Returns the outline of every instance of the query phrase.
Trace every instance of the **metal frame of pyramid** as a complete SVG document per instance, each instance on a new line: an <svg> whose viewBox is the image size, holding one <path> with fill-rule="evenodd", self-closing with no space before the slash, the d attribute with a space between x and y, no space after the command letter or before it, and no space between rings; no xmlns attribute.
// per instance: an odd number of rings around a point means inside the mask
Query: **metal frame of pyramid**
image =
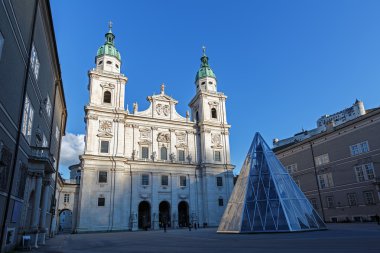
<svg viewBox="0 0 380 253"><path fill-rule="evenodd" d="M275 232L289 232L319 230L327 229L327 227L301 190L296 184L264 140L259 133L256 133L240 173L239 177L231 195L226 209L219 225L217 233L252 233Z"/></svg>

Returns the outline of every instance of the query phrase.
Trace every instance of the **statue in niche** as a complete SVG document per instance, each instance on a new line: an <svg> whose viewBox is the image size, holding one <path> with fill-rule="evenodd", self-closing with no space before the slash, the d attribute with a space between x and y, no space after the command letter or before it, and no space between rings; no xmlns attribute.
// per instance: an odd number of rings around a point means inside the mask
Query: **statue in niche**
<svg viewBox="0 0 380 253"><path fill-rule="evenodd" d="M192 155L189 153L187 157L188 162L191 163L192 161Z"/></svg>
<svg viewBox="0 0 380 253"><path fill-rule="evenodd" d="M173 162L174 162L176 158L176 155L174 153L170 153L169 157L172 163Z"/></svg>
<svg viewBox="0 0 380 253"><path fill-rule="evenodd" d="M154 162L156 158L157 154L156 155L156 151L153 151L151 155L151 160Z"/></svg>

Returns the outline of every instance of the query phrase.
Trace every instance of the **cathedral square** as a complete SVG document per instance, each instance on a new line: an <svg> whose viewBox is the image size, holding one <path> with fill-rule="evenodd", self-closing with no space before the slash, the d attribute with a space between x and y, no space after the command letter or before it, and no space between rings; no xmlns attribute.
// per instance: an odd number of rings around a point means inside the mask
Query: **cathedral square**
<svg viewBox="0 0 380 253"><path fill-rule="evenodd" d="M380 252L380 108L379 99L380 37L378 31L380 2L278 2L238 1L233 3L209 1L144 0L132 3L112 1L2 0L0 11L0 252L232 252L322 252Z"/></svg>

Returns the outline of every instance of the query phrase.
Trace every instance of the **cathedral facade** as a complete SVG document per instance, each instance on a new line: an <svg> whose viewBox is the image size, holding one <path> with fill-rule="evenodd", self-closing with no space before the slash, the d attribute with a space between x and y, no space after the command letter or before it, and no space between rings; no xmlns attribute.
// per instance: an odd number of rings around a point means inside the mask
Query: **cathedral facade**
<svg viewBox="0 0 380 253"><path fill-rule="evenodd" d="M95 59L96 67L88 72L90 102L85 106L86 138L85 152L81 157L81 179L79 196L77 232L149 229L157 229L165 225L173 228L184 227L190 224L217 226L223 213L233 188L233 166L230 161L229 134L230 125L226 122L226 96L217 90L217 79L208 63L208 58L203 51L201 66L196 75L194 97L189 104L191 112L182 117L176 110L177 100L165 94L165 86L161 85L160 94L146 97L150 103L149 109L140 111L136 102L133 107L133 111L125 110L125 90L128 78L120 72L121 56L114 44L115 37L110 27L104 44L99 48Z"/></svg>

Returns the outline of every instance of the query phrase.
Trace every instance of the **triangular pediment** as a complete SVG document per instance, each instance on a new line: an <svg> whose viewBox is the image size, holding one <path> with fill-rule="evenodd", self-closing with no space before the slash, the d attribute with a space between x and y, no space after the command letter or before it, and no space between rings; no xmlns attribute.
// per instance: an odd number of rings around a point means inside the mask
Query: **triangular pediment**
<svg viewBox="0 0 380 253"><path fill-rule="evenodd" d="M223 233L251 233L274 232L287 232L317 230L326 229L326 226L318 214L314 209L304 194L272 151L259 133L256 133L229 201L219 226L218 232Z"/></svg>
<svg viewBox="0 0 380 253"><path fill-rule="evenodd" d="M179 103L178 102L178 101L171 97L165 94L160 94L156 95L150 96L147 98L147 100L152 102L154 100L166 102L171 102L175 104Z"/></svg>
<svg viewBox="0 0 380 253"><path fill-rule="evenodd" d="M98 137L107 138L111 138L114 136L110 133L106 132L101 132L97 134Z"/></svg>

